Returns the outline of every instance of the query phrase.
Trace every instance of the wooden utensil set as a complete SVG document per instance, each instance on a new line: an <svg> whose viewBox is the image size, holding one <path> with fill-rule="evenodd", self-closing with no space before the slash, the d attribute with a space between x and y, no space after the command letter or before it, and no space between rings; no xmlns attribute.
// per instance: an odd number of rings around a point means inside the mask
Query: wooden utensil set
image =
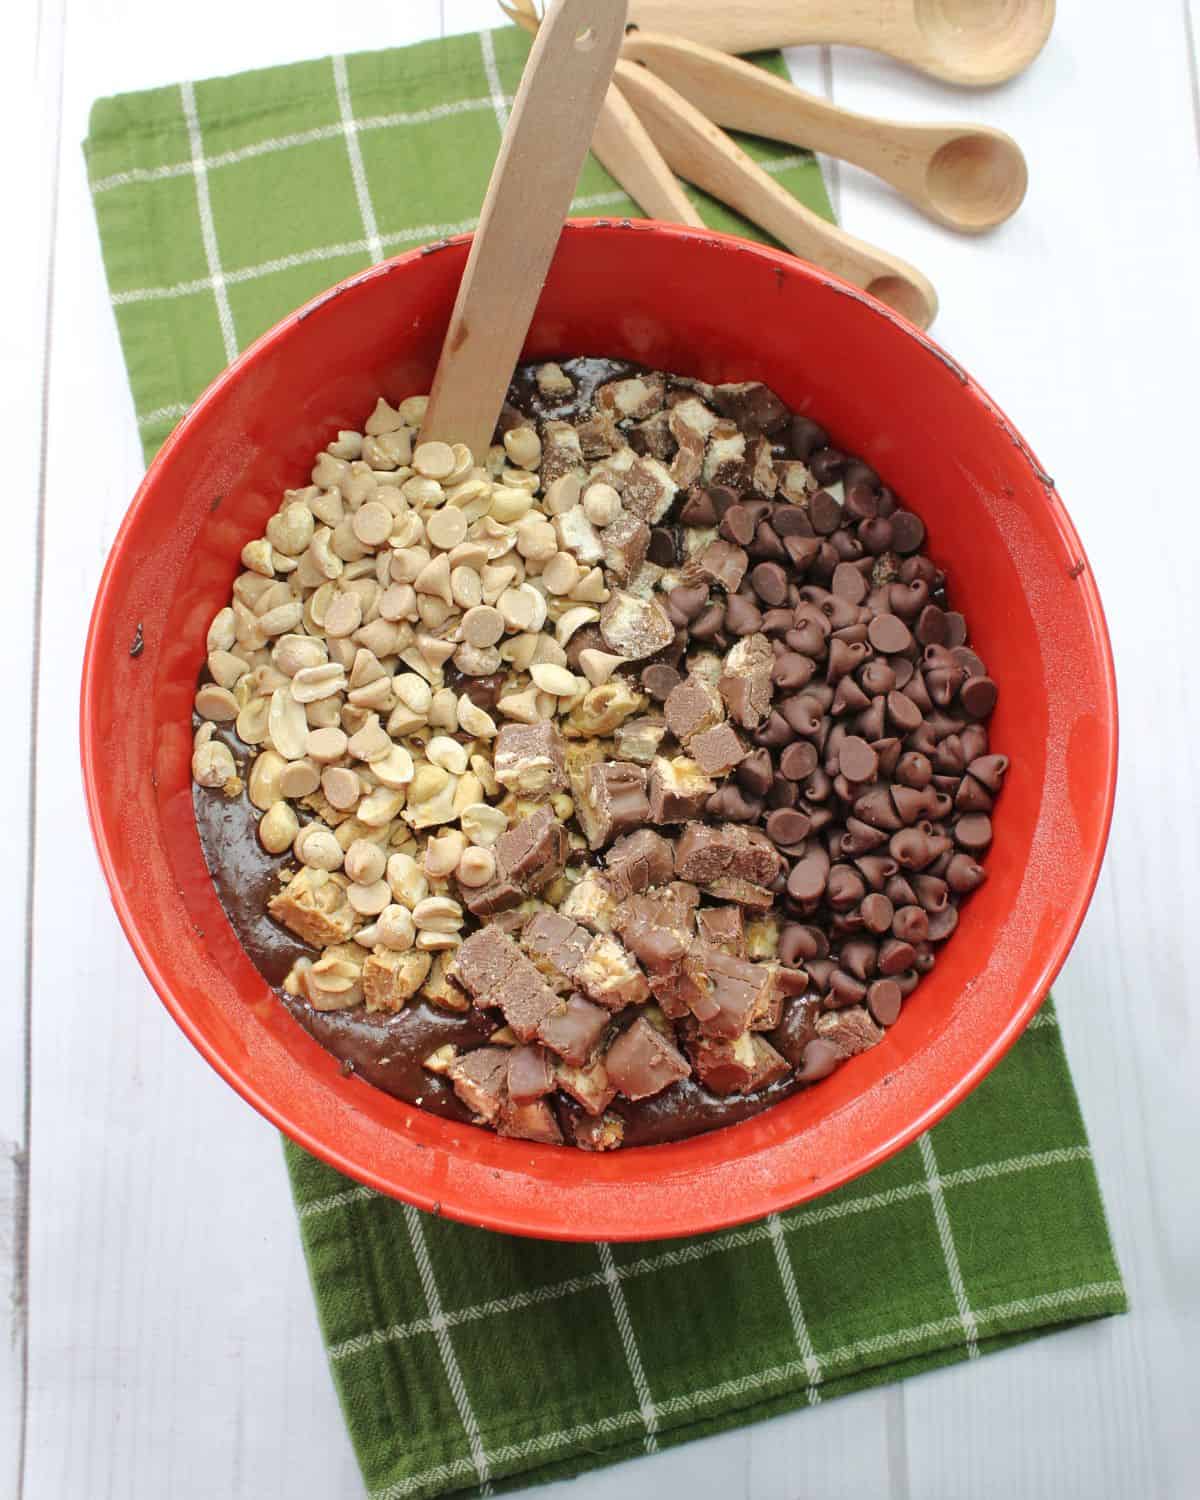
<svg viewBox="0 0 1200 1500"><path fill-rule="evenodd" d="M924 328L937 314L937 293L921 271L824 220L794 198L725 133L730 128L790 143L846 160L880 177L936 222L966 234L988 230L1013 215L1024 197L1028 171L1019 145L1004 132L981 125L910 124L854 114L773 76L732 54L809 43L857 45L884 52L938 78L971 87L998 84L1026 68L1042 48L1054 20L1054 0L978 0L969 6L933 0L732 0L628 0L628 30L590 142L597 158L649 217L699 226L702 222L677 179L693 183L765 229L788 249L864 288ZM542 21L534 0L498 0L508 17L535 35Z"/></svg>

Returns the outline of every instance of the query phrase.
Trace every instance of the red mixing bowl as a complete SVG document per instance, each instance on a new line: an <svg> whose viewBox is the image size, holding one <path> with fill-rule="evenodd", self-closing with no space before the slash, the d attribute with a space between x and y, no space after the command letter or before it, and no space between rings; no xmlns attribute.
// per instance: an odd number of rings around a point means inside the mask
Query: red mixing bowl
<svg viewBox="0 0 1200 1500"><path fill-rule="evenodd" d="M1098 875L1114 797L1117 715L1112 661L1099 597L1077 535L1048 477L1006 418L948 355L878 301L791 256L725 236L658 224L591 221L566 227L527 344L528 357L586 353L625 357L713 382L759 378L874 467L927 522L931 555L949 570L951 595L1001 690L991 740L1013 763L997 812L987 883L969 901L960 926L884 1041L820 1083L744 1123L679 1143L597 1155L517 1141L436 1118L352 1078L290 1017L245 956L212 890L193 819L189 773L192 699L210 618L227 599L243 543L261 533L283 490L306 483L312 455L342 428L357 428L381 391L393 400L428 389L469 245L466 237L405 255L342 283L269 331L205 392L151 465L116 539L98 591L85 657L81 709L82 764L91 825L118 917L153 987L200 1052L253 1106L307 1150L381 1192L476 1225L524 1235L569 1239L633 1240L689 1234L749 1220L821 1195L885 1160L961 1100L1000 1059L1036 1010L1075 937Z"/></svg>

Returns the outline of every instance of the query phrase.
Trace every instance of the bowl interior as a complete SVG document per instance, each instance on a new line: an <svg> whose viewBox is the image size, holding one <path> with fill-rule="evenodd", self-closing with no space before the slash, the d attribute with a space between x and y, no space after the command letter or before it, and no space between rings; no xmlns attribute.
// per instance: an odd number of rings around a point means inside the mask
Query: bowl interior
<svg viewBox="0 0 1200 1500"><path fill-rule="evenodd" d="M894 1152L962 1096L1017 1037L1065 956L1091 893L1107 833L1115 771L1115 697L1102 611L1080 545L1048 479L1001 413L936 346L867 297L788 256L732 239L657 225L568 225L529 338L528 355L610 354L712 381L760 378L871 464L927 523L931 555L949 570L949 591L1001 690L991 741L1012 759L985 886L971 898L957 932L885 1041L820 1084L746 1123L681 1143L597 1156L508 1140L434 1118L353 1079L286 1014L243 953L214 895L191 818L190 705L210 617L226 601L243 543L261 532L283 489L305 484L313 453L343 427L357 428L381 391L394 400L427 390L466 255L465 240L397 259L338 287L269 333L206 393L151 467L117 539L99 593L84 670L82 749L90 817L118 914L155 988L206 1058L265 1115L328 1162L389 1193L476 1224L550 1237L636 1239L696 1232L762 1215L825 1192ZM145 650L129 654L139 624Z"/></svg>

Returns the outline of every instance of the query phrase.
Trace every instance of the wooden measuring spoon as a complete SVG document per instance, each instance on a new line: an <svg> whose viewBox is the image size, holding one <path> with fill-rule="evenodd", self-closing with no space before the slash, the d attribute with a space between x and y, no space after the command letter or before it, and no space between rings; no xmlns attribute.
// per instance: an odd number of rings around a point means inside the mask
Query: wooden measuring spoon
<svg viewBox="0 0 1200 1500"><path fill-rule="evenodd" d="M702 227L703 221L677 178L668 166L634 112L613 83L604 97L590 147L603 166L648 217ZM509 18L532 35L536 35L540 24L540 17L533 0L499 0L500 7Z"/></svg>
<svg viewBox="0 0 1200 1500"><path fill-rule="evenodd" d="M695 42L636 29L628 34L622 56L643 63L716 124L813 149L849 161L890 183L928 216L951 228L973 234L1000 224L1020 206L1027 186L1027 165L1018 144L1002 131L975 125L908 124L851 113L803 91L749 63Z"/></svg>
<svg viewBox="0 0 1200 1500"><path fill-rule="evenodd" d="M937 313L937 295L926 277L905 262L857 239L818 216L798 201L687 100L641 65L621 60L616 67L616 81L673 170L760 225L793 252L832 271L884 301L924 329Z"/></svg>
<svg viewBox="0 0 1200 1500"><path fill-rule="evenodd" d="M444 342L422 430L423 438L465 443L478 458L486 454L505 395L566 218L621 43L626 17L626 0L553 0L535 37L506 126Z"/></svg>
<svg viewBox="0 0 1200 1500"><path fill-rule="evenodd" d="M1055 18L1055 0L630 0L630 22L641 28L680 36L727 52L738 53L801 44L849 44L885 53L936 77L966 86L987 86L1006 81L1027 67L1043 47Z"/></svg>

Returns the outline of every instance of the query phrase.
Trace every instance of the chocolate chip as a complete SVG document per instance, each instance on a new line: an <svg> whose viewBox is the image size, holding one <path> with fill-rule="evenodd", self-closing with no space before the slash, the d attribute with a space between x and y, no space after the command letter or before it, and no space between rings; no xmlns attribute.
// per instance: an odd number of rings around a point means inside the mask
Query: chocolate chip
<svg viewBox="0 0 1200 1500"><path fill-rule="evenodd" d="M746 547L753 539L758 519L755 509L750 505L738 503L729 507L721 518L720 533L723 537L741 547Z"/></svg>
<svg viewBox="0 0 1200 1500"><path fill-rule="evenodd" d="M690 491L679 512L679 523L689 527L706 528L716 525L718 517L716 507L711 496L706 490L696 487Z"/></svg>
<svg viewBox="0 0 1200 1500"><path fill-rule="evenodd" d="M783 567L777 562L765 562L755 565L750 574L750 581L754 591L762 602L770 607L778 607L786 601L788 594L788 577Z"/></svg>
<svg viewBox="0 0 1200 1500"><path fill-rule="evenodd" d="M828 857L822 853L818 852L806 856L793 866L787 881L787 893L796 900L803 902L814 901L823 894L829 874L830 864Z"/></svg>
<svg viewBox="0 0 1200 1500"><path fill-rule="evenodd" d="M651 698L660 703L665 703L671 692L682 680L682 676L676 668L664 663L657 663L644 668L641 674L641 685Z"/></svg>
<svg viewBox="0 0 1200 1500"><path fill-rule="evenodd" d="M827 448L828 435L822 427L807 417L795 415L792 419L788 433L788 443L792 456L806 463L816 451Z"/></svg>
<svg viewBox="0 0 1200 1500"><path fill-rule="evenodd" d="M884 613L875 616L868 624L868 639L877 652L887 655L899 654L907 650L912 643L912 636L905 622L894 614Z"/></svg>
<svg viewBox="0 0 1200 1500"><path fill-rule="evenodd" d="M893 935L905 942L914 943L925 940L929 934L929 918L924 909L918 905L903 906L895 911L891 928Z"/></svg>
<svg viewBox="0 0 1200 1500"><path fill-rule="evenodd" d="M785 848L796 846L806 838L811 828L811 820L804 812L788 809L777 809L768 815L765 826L768 836L778 845Z"/></svg>
<svg viewBox="0 0 1200 1500"><path fill-rule="evenodd" d="M992 839L992 827L990 818L984 814L973 814L959 818L954 827L954 838L961 848L970 853L980 852L988 847Z"/></svg>
<svg viewBox="0 0 1200 1500"><path fill-rule="evenodd" d="M866 741L856 736L850 735L843 740L839 752L839 767L842 774L851 782L863 783L871 781L875 776L878 765L878 758L875 752Z"/></svg>
<svg viewBox="0 0 1200 1500"><path fill-rule="evenodd" d="M864 924L868 930L879 936L890 931L894 913L892 903L881 892L873 891L864 897L860 908ZM861 871L862 860L857 862Z"/></svg>
<svg viewBox="0 0 1200 1500"><path fill-rule="evenodd" d="M958 907L949 904L941 911L933 914L927 918L927 937L930 942L941 942L946 940L957 927L959 919Z"/></svg>
<svg viewBox="0 0 1200 1500"><path fill-rule="evenodd" d="M857 907L865 894L865 885L860 875L851 865L839 864L831 868L827 883L827 901L836 911L848 911Z"/></svg>
<svg viewBox="0 0 1200 1500"><path fill-rule="evenodd" d="M839 564L834 571L832 581L832 591L840 597L856 605L862 603L867 594L867 583L860 569L851 562L847 561Z"/></svg>
<svg viewBox="0 0 1200 1500"><path fill-rule="evenodd" d="M820 486L832 483L839 479L846 463L846 455L832 446L826 446L813 453L808 461L809 470Z"/></svg>
<svg viewBox="0 0 1200 1500"><path fill-rule="evenodd" d="M818 764L818 753L816 747L809 742L795 742L787 746L780 758L780 770L783 776L794 782L802 782L812 775Z"/></svg>
<svg viewBox="0 0 1200 1500"><path fill-rule="evenodd" d="M921 612L917 619L914 630L917 640L923 645L944 643L946 630L946 617L941 608L933 604L928 604Z"/></svg>
<svg viewBox="0 0 1200 1500"><path fill-rule="evenodd" d="M669 568L677 565L678 559L675 533L670 528L658 527L652 529L646 556L649 561L659 566Z"/></svg>
<svg viewBox="0 0 1200 1500"><path fill-rule="evenodd" d="M991 714L996 704L998 693L996 685L989 676L970 677L963 685L959 694L959 698L963 708L974 718L982 720Z"/></svg>
<svg viewBox="0 0 1200 1500"><path fill-rule="evenodd" d="M969 774L990 791L996 794L1000 791L1004 776L1009 766L1008 757L997 754L983 756L970 760L967 767Z"/></svg>
<svg viewBox="0 0 1200 1500"><path fill-rule="evenodd" d="M891 550L893 543L893 533L890 520L877 516L862 522L858 529L858 537L866 553L874 557L879 557Z"/></svg>
<svg viewBox="0 0 1200 1500"><path fill-rule="evenodd" d="M788 536L783 539L784 549L797 573L803 575L813 564L820 550L820 544L816 537L806 536Z"/></svg>
<svg viewBox="0 0 1200 1500"><path fill-rule="evenodd" d="M800 537L811 538L813 534L812 526L805 512L800 507L786 504L776 504L771 511L771 526L779 538L784 541L789 537Z"/></svg>
<svg viewBox="0 0 1200 1500"><path fill-rule="evenodd" d="M731 634L739 637L756 633L762 629L762 614L752 600L741 594L733 594L726 601L725 627Z"/></svg>
<svg viewBox="0 0 1200 1500"><path fill-rule="evenodd" d="M886 977L891 977L910 967L916 959L916 951L911 944L894 938L885 941L880 947L878 965L879 973Z"/></svg>
<svg viewBox="0 0 1200 1500"><path fill-rule="evenodd" d="M922 711L914 701L902 691L894 691L887 696L886 702L888 719L902 735L913 733L922 722Z"/></svg>
<svg viewBox="0 0 1200 1500"><path fill-rule="evenodd" d="M871 697L884 696L896 687L896 674L894 668L887 662L879 658L875 658L865 663L859 671L858 679L864 691Z"/></svg>
<svg viewBox="0 0 1200 1500"><path fill-rule="evenodd" d="M986 871L968 855L960 853L952 856L946 867L945 878L949 887L955 894L964 895L976 889L986 879Z"/></svg>
<svg viewBox="0 0 1200 1500"><path fill-rule="evenodd" d="M945 624L944 643L951 647L965 644L967 637L967 629L965 620L961 613L951 611L945 614Z"/></svg>
<svg viewBox="0 0 1200 1500"><path fill-rule="evenodd" d="M696 640L707 641L714 639L723 629L725 616L725 605L715 600L706 606L697 617L692 620L690 627L691 634Z"/></svg>
<svg viewBox="0 0 1200 1500"><path fill-rule="evenodd" d="M814 662L809 658L796 652L784 651L776 657L772 667L772 678L778 690L782 693L791 694L807 686L812 679L816 670Z"/></svg>
<svg viewBox="0 0 1200 1500"><path fill-rule="evenodd" d="M867 990L866 1004L876 1022L882 1026L890 1026L898 1019L902 1005L902 994L900 986L895 979L885 978L873 982Z"/></svg>
<svg viewBox="0 0 1200 1500"><path fill-rule="evenodd" d="M829 1076L843 1059L843 1052L834 1042L818 1037L808 1042L804 1050L802 1066L798 1069L795 1076L799 1082L814 1083Z"/></svg>
<svg viewBox="0 0 1200 1500"><path fill-rule="evenodd" d="M914 553L922 544L925 537L925 525L918 516L906 510L896 510L890 517L893 536L893 549L902 554Z"/></svg>
<svg viewBox="0 0 1200 1500"><path fill-rule="evenodd" d="M768 521L762 519L759 523L749 550L752 558L776 561L783 561L788 557L782 538Z"/></svg>
<svg viewBox="0 0 1200 1500"><path fill-rule="evenodd" d="M738 783L749 796L761 798L765 797L771 787L774 777L773 767L769 751L764 748L753 751L744 758L735 769L735 776Z"/></svg>
<svg viewBox="0 0 1200 1500"><path fill-rule="evenodd" d="M697 618L707 606L709 598L709 590L705 585L680 585L670 590L666 597L670 606L688 623Z"/></svg>
<svg viewBox="0 0 1200 1500"><path fill-rule="evenodd" d="M842 509L836 499L825 490L819 489L810 497L809 506L810 519L815 532L819 536L831 535L841 523Z"/></svg>
<svg viewBox="0 0 1200 1500"><path fill-rule="evenodd" d="M843 477L843 483L845 499L844 510L847 517L859 522L876 518L878 511L878 498L876 490L873 486L857 482L852 482Z"/></svg>

